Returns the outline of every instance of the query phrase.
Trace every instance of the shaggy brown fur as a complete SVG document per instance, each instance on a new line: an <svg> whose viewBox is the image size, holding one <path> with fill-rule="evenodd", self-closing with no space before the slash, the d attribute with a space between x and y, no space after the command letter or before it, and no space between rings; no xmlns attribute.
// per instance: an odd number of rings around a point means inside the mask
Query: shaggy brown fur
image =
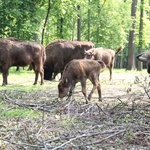
<svg viewBox="0 0 150 150"><path fill-rule="evenodd" d="M41 78L41 84L43 84L44 75L43 66L44 63L46 59L45 49L42 45L35 42L28 42L24 41L14 38L10 37L12 38L1 38L0 41L0 65L2 68L3 81L2 85L7 85L7 81L8 71L11 66L24 66L29 65L31 64L33 69L35 73L35 80L34 84L37 84L38 76L40 72Z"/></svg>
<svg viewBox="0 0 150 150"><path fill-rule="evenodd" d="M76 41L70 41L64 40L60 39L62 40L56 40L50 43L46 46L46 54L47 58L45 63L44 66L44 79L47 80L51 80L55 79L55 78L58 73L62 73L66 64L72 60L75 59L80 59L84 58L84 50L87 50L94 47L94 44L90 42Z"/></svg>
<svg viewBox="0 0 150 150"><path fill-rule="evenodd" d="M85 52L85 57L86 59L101 60L103 61L109 70L110 74L110 80L112 80L112 72L114 65L115 56L122 50L122 49L121 45L117 50L116 53L114 50L103 48L96 48L90 49L86 51Z"/></svg>
<svg viewBox="0 0 150 150"><path fill-rule="evenodd" d="M71 95L74 88L75 88L75 84L78 82L80 82L82 87L82 92L86 100L86 103L88 103L86 95L86 80L88 79L92 82L93 86L93 88L89 95L88 94L88 99L90 100L92 95L95 90L96 89L97 89L99 97L100 102L101 100L101 87L99 81L99 79L100 69L104 69L105 67L105 65L103 61L88 60L82 59L75 59L73 60L67 64L64 70L62 77L62 79L58 85L59 95L60 98L62 98L67 95L68 91L70 94Z"/></svg>

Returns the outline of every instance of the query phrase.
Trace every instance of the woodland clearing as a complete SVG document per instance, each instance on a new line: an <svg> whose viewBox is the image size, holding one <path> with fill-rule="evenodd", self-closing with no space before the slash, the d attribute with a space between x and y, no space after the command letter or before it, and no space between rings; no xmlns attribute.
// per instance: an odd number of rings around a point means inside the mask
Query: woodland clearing
<svg viewBox="0 0 150 150"><path fill-rule="evenodd" d="M120 70L114 69L113 76L113 80L109 82L109 72L107 70L102 73L100 78L102 91L102 102L98 101L97 90L93 95L91 100L87 105L82 93L80 84L77 84L73 95L67 101L67 97L60 99L58 97L58 91L57 86L59 82L58 80L54 81L45 81L45 85L32 85L34 78L33 72L20 71L20 73L12 73L13 69L8 78L9 85L5 87L0 86L0 149L9 150L18 150L22 149L35 150L57 150L61 149L68 150L111 150L115 149L120 150L149 150L150 146L150 78L145 69L141 72L135 71L126 71L122 69ZM87 93L89 93L92 87L91 83L87 80ZM0 83L2 83L2 78L0 78Z"/></svg>

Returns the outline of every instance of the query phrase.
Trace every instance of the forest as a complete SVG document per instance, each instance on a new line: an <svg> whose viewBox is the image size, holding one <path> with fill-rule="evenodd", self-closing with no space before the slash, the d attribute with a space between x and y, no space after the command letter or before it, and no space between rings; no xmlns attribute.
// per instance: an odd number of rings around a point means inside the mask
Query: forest
<svg viewBox="0 0 150 150"><path fill-rule="evenodd" d="M96 76L98 79L98 86L90 100L86 101L86 97L83 91L82 85L84 85L85 90L88 95L94 87L94 84L90 82L90 77L86 83L77 83L71 95L67 95L63 98L58 94L60 93L59 86L62 80L60 80L60 74L53 80L45 80L43 85L41 74L41 80L36 81L38 76L35 77L37 71L32 70L28 71L28 65L16 72L16 66L10 68L8 73L6 64L0 78L0 84L4 85L0 87L0 150L115 150L149 150L150 146L150 76L147 71L147 65L136 60L136 56L140 53L150 50L150 0L55 0L0 0L0 38L13 37L11 42L7 41L6 44L19 41L21 46L15 46L20 50L22 55L24 49L22 40L31 41L32 45L27 44L27 48L31 50L33 45L34 41L41 43L42 51L52 41L58 41L73 40L69 42L79 43L79 41L92 41L87 43L94 43L95 47L102 47L116 50L119 49L116 59L111 79L109 69L103 70ZM11 45L5 50L2 42L0 49L2 52L0 56L1 63L12 62L16 62L13 60L25 60L25 56L17 58L19 52L15 53L17 56L10 60L3 56L3 50L9 51L13 46ZM93 65L88 74L93 73ZM35 53L26 58L35 57ZM73 69L69 72L78 72ZM61 56L58 50L56 54ZM57 58L52 62L58 62ZM55 44L59 51L61 49ZM77 73L80 77L82 73ZM70 81L66 78L65 82ZM55 40L57 39L66 39L64 40ZM12 56L7 53L6 56ZM8 83L6 78L8 74ZM44 67L40 67L42 71Z"/></svg>
<svg viewBox="0 0 150 150"><path fill-rule="evenodd" d="M103 47L110 48L116 50L120 45L125 49L117 57L115 67L118 68L125 68L128 70L136 69L141 70L143 66L140 65L135 58L136 54L146 51L150 50L150 0L87 0L83 1L79 0L30 0L23 1L17 0L9 1L11 0L0 0L0 18L1 22L0 27L0 37L15 37L23 40L32 41L36 41L41 43L45 46L50 42L56 39L78 40L81 41L92 41L96 47Z"/></svg>

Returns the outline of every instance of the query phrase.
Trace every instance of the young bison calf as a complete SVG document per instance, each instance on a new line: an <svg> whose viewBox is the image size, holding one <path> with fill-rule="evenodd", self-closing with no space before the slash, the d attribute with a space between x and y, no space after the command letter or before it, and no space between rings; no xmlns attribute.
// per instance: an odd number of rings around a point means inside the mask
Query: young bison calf
<svg viewBox="0 0 150 150"><path fill-rule="evenodd" d="M82 92L86 100L86 103L88 103L86 93L86 80L88 79L92 82L93 86L92 90L88 96L88 100L90 100L92 95L96 88L97 88L98 93L100 102L101 100L101 87L99 81L99 76L101 67L103 70L105 67L105 66L104 62L99 60L99 61L92 60L78 59L80 60L75 59L71 61L66 65L66 66L63 73L62 78L62 79L58 85L59 95L60 98L62 98L68 94L69 91L69 96L71 96L72 92L75 87L75 84L78 82L80 82L82 87Z"/></svg>
<svg viewBox="0 0 150 150"><path fill-rule="evenodd" d="M115 56L122 50L122 49L121 45L117 50L116 53L114 50L110 49L102 48L103 47L99 48L93 48L86 51L85 52L85 57L86 59L101 60L103 61L109 70L110 74L110 80L112 80L112 72L114 65Z"/></svg>

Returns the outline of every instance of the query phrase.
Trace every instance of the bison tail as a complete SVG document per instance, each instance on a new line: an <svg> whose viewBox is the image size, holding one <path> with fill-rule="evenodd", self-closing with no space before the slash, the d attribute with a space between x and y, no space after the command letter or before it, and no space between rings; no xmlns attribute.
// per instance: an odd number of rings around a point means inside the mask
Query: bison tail
<svg viewBox="0 0 150 150"><path fill-rule="evenodd" d="M46 55L45 50L43 50L43 55L42 57L43 61L43 65L45 63L46 59Z"/></svg>
<svg viewBox="0 0 150 150"><path fill-rule="evenodd" d="M104 62L100 60L98 60L98 62L101 66L103 70L104 68L105 70L106 66Z"/></svg>
<svg viewBox="0 0 150 150"><path fill-rule="evenodd" d="M116 56L122 49L122 46L120 46L115 53Z"/></svg>

